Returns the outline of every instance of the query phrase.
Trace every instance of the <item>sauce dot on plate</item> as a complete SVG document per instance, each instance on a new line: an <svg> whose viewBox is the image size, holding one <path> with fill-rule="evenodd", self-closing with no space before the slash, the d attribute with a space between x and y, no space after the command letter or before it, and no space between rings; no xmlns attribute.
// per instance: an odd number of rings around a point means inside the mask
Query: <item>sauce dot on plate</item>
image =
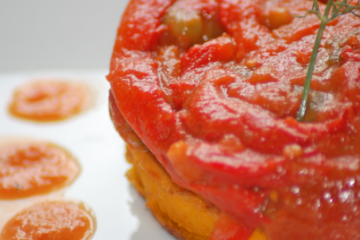
<svg viewBox="0 0 360 240"><path fill-rule="evenodd" d="M25 239L38 240L60 240L87 240L91 238L95 231L95 220L91 212L82 204L77 204L69 202L63 202L57 201L55 202L45 202L36 204L22 211L9 220L2 230L0 236L0 240L21 240Z"/></svg>
<svg viewBox="0 0 360 240"><path fill-rule="evenodd" d="M57 80L50 80L46 81L34 81L21 86L16 89L9 107L9 112L14 116L23 119L41 122L47 122L64 120L88 109L93 101L91 92L85 85L72 82Z"/></svg>
<svg viewBox="0 0 360 240"><path fill-rule="evenodd" d="M53 144L39 141L24 141L4 144L0 145L0 199L6 200L22 198L40 194L48 193L70 184L77 176L80 171L80 167L75 159L65 150Z"/></svg>

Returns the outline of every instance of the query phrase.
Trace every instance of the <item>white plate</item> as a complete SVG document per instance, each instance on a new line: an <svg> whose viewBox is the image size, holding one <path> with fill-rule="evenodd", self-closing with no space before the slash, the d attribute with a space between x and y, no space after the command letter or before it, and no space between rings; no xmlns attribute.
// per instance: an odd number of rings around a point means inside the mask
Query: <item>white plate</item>
<svg viewBox="0 0 360 240"><path fill-rule="evenodd" d="M7 137L20 137L33 138L52 142L70 151L78 160L82 167L82 173L66 191L65 198L81 200L90 206L95 213L97 221L97 229L93 240L143 240L147 239L166 240L175 239L165 231L161 227L145 206L145 202L130 185L124 176L125 172L129 167L124 158L125 147L123 142L112 125L108 111L108 93L109 85L105 79L106 71L98 72L48 72L13 74L0 74L0 138ZM39 78L43 79L62 78L86 83L94 90L96 97L95 106L83 113L68 120L54 123L39 123L22 120L12 117L7 111L8 105L15 88L23 83ZM13 201L14 205L25 201Z"/></svg>

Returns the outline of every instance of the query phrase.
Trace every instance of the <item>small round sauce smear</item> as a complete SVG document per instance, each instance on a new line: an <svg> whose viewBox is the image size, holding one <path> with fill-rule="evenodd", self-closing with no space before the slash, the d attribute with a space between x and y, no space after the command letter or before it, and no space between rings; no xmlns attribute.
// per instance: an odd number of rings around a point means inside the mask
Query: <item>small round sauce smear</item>
<svg viewBox="0 0 360 240"><path fill-rule="evenodd" d="M16 215L11 219L7 223L1 231L0 240L21 240L25 239L38 240L57 240L61 239L63 240L67 239L72 240L86 240L90 239L95 231L95 221L91 212L82 204L77 204L69 202L55 201L57 202L45 202L36 204L24 210Z"/></svg>
<svg viewBox="0 0 360 240"><path fill-rule="evenodd" d="M51 80L47 81L41 80L43 81L34 81L19 87L15 91L9 107L9 112L16 117L28 120L42 122L47 122L64 120L73 116L89 108L92 102L92 95L88 88L82 84L58 80Z"/></svg>
<svg viewBox="0 0 360 240"><path fill-rule="evenodd" d="M70 184L77 176L80 171L80 167L74 158L65 150L51 143L32 141L24 141L4 144L0 145L0 199L5 200L23 198L39 194L48 193Z"/></svg>

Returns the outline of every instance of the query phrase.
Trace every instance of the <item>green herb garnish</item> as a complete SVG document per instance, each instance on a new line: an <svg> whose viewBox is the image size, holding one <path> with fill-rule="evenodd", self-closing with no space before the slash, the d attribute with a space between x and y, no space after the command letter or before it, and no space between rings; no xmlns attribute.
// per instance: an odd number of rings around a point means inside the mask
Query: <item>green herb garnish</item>
<svg viewBox="0 0 360 240"><path fill-rule="evenodd" d="M314 14L318 17L321 22L314 45L309 64L303 91L300 108L298 112L297 118L298 122L302 120L306 112L306 108L308 97L310 90L310 86L315 66L316 58L325 27L326 27L327 23L333 20L337 17L344 14L351 13L356 16L360 18L360 14L357 13L360 7L360 0L358 0L356 4L352 4L353 0L346 0L338 1L328 0L324 14L321 13L318 2L317 0L313 0L313 6L311 10L308 10L304 16L295 16L303 18L310 13Z"/></svg>

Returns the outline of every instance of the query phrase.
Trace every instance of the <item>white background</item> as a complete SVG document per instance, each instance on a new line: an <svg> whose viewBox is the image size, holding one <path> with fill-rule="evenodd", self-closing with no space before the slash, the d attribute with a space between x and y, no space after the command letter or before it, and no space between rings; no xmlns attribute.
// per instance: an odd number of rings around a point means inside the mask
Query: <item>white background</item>
<svg viewBox="0 0 360 240"><path fill-rule="evenodd" d="M0 72L9 72L46 70L53 69L107 69L109 64L111 54L117 27L120 21L120 17L127 3L127 0L0 0Z"/></svg>

